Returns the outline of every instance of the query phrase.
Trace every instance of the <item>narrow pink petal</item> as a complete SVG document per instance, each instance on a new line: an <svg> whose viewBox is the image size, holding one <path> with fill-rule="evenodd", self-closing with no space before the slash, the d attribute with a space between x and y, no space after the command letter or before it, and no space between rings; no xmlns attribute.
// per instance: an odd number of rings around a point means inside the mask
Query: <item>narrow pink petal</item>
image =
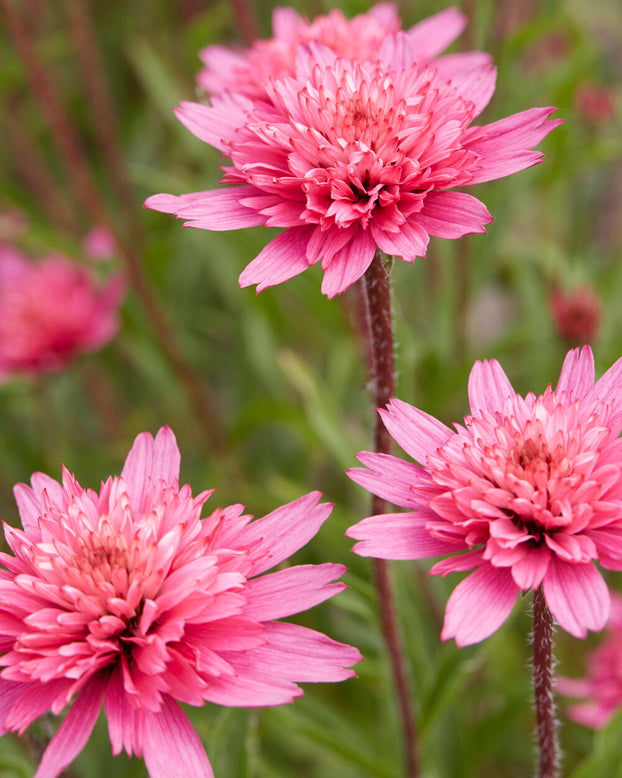
<svg viewBox="0 0 622 778"><path fill-rule="evenodd" d="M166 194L159 194L149 197L143 205L147 208L173 214L178 218L186 220L184 226L216 231L224 231L265 224L267 217L256 211L241 204L240 200L256 194L258 190L252 186L236 186L215 190L210 190L177 196Z"/></svg>
<svg viewBox="0 0 622 778"><path fill-rule="evenodd" d="M453 548L454 553L450 556L434 564L430 569L429 576L440 575L444 577L454 572L462 572L474 569L476 567L481 567L483 560L483 551L480 549L463 553L455 553L456 549Z"/></svg>
<svg viewBox="0 0 622 778"><path fill-rule="evenodd" d="M273 10L272 19L272 25L273 33L275 38L289 44L290 41L295 40L300 30L302 20L300 16L294 9L287 7L278 7Z"/></svg>
<svg viewBox="0 0 622 778"><path fill-rule="evenodd" d="M494 220L484 204L471 195L462 192L438 191L427 194L425 198L423 208L417 216L417 221L430 235L442 238L457 238L469 234L486 232L484 225Z"/></svg>
<svg viewBox="0 0 622 778"><path fill-rule="evenodd" d="M271 241L243 271L239 277L240 287L246 287L253 284L257 284L257 292L292 278L307 269L309 265L306 259L306 247L314 228L310 227L288 228Z"/></svg>
<svg viewBox="0 0 622 778"><path fill-rule="evenodd" d="M324 634L296 624L274 622L267 625L266 632L267 644L249 653L249 659L257 673L268 678L283 678L297 682L338 682L356 675L349 667L362 659L360 652L354 647L334 641Z"/></svg>
<svg viewBox="0 0 622 778"><path fill-rule="evenodd" d="M480 568L466 578L455 588L448 601L443 629L441 635L443 641L455 637L457 646L461 647L479 642L494 633L505 621L514 607L519 590L512 578L510 571L506 568L497 568L487 565Z"/></svg>
<svg viewBox="0 0 622 778"><path fill-rule="evenodd" d="M456 7L451 7L426 18L412 27L407 34L413 46L417 53L418 61L428 61L443 51L460 35L467 23L467 18Z"/></svg>
<svg viewBox="0 0 622 778"><path fill-rule="evenodd" d="M36 528L38 519L42 512L42 507L40 499L36 496L33 490L24 483L19 483L14 486L13 491L18 508L23 528L31 527Z"/></svg>
<svg viewBox="0 0 622 778"><path fill-rule="evenodd" d="M393 233L380 230L372 223L371 229L373 237L381 250L390 255L400 257L407 261L412 261L417 257L425 256L429 239L428 234L414 217L412 222L407 222L400 227L399 231Z"/></svg>
<svg viewBox="0 0 622 778"><path fill-rule="evenodd" d="M494 417L496 412L501 412L507 400L516 394L510 382L500 364L494 360L476 361L470 373L468 385L468 393L471 411L472 415L477 415L481 412L487 412Z"/></svg>
<svg viewBox="0 0 622 778"><path fill-rule="evenodd" d="M64 507L63 491L60 484L55 480L46 474L39 472L35 472L31 477L31 484L34 492L37 497L41 498L44 491L51 503L60 508Z"/></svg>
<svg viewBox="0 0 622 778"><path fill-rule="evenodd" d="M179 478L180 464L180 453L176 443L174 434L170 428L164 426L158 433L155 441L149 432L140 433L136 438L130 451L127 456L121 475L127 486L131 505L134 512L138 512L148 491L150 483L162 478L168 485Z"/></svg>
<svg viewBox="0 0 622 778"><path fill-rule="evenodd" d="M456 76L484 65L491 65L492 61L491 55L486 52L476 51L456 53L442 56L434 61L433 66L437 73L442 79L450 81Z"/></svg>
<svg viewBox="0 0 622 778"><path fill-rule="evenodd" d="M318 565L298 565L250 580L244 594L248 597L248 603L244 610L244 615L250 619L261 621L283 618L306 610L327 599L348 587L342 582L335 582L346 570L344 565L326 563Z"/></svg>
<svg viewBox="0 0 622 778"><path fill-rule="evenodd" d="M53 738L44 753L34 778L56 778L76 757L86 745L98 717L100 709L106 682L106 674L98 673L85 685Z"/></svg>
<svg viewBox="0 0 622 778"><path fill-rule="evenodd" d="M531 150L556 127L561 124L563 120L547 120L555 108L546 107L530 109L510 116L485 126L471 128L465 136L465 145L480 155L481 169L475 173L471 183L479 183L501 178L536 164L542 160L543 154Z"/></svg>
<svg viewBox="0 0 622 778"><path fill-rule="evenodd" d="M324 269L321 291L327 295L329 299L342 292L361 277L372 262L376 248L376 244L368 230L357 230L353 238L342 248L334 254Z"/></svg>
<svg viewBox="0 0 622 778"><path fill-rule="evenodd" d="M127 694L123 686L122 672L117 667L112 673L107 684L105 692L104 705L113 755L118 755L123 748L129 756L135 755L141 757L142 751L144 715L143 711L137 711L131 705Z"/></svg>
<svg viewBox="0 0 622 778"><path fill-rule="evenodd" d="M432 535L425 528L426 519L421 519L417 513L388 513L367 518L347 529L345 535L358 541L351 550L360 556L369 556L378 558L399 560L427 558L455 551L455 546L439 540Z"/></svg>
<svg viewBox="0 0 622 778"><path fill-rule="evenodd" d="M391 455L363 451L358 453L357 458L367 467L363 468L350 468L345 472L354 482L392 504L411 509L417 501L412 487L424 477L430 478L420 466Z"/></svg>
<svg viewBox="0 0 622 778"><path fill-rule="evenodd" d="M575 637L585 638L588 630L599 631L604 627L609 617L610 605L610 594L604 579L592 563L584 564L565 563L553 556L543 583L543 590L548 607L560 626Z"/></svg>
<svg viewBox="0 0 622 778"><path fill-rule="evenodd" d="M315 536L321 526L331 513L333 505L329 503L318 503L322 493L315 491L282 506L263 517L252 522L242 529L236 540L236 545L250 549L249 558L258 560L253 567L253 575L264 572L290 556Z"/></svg>
<svg viewBox="0 0 622 778"><path fill-rule="evenodd" d="M0 678L0 736L6 732L5 722L14 704L28 685L18 682L6 681Z"/></svg>
<svg viewBox="0 0 622 778"><path fill-rule="evenodd" d="M145 762L150 778L213 778L213 772L203 746L196 732L180 706L167 694L163 699L163 705L159 712L145 714L143 753Z"/></svg>
<svg viewBox="0 0 622 778"><path fill-rule="evenodd" d="M594 359L592 351L589 345L579 349L573 349L568 352L564 360L558 383L555 389L556 393L572 393L574 400L583 399L587 393L594 389L594 380L595 376Z"/></svg>
<svg viewBox="0 0 622 778"><path fill-rule="evenodd" d="M547 572L551 556L551 551L543 545L538 547L528 550L521 559L512 565L512 575L516 584L521 590L525 591L538 588Z"/></svg>
<svg viewBox="0 0 622 778"><path fill-rule="evenodd" d="M595 384L591 396L598 398L602 403L614 403L619 406L622 400L622 358L620 358L609 368Z"/></svg>
<svg viewBox="0 0 622 778"><path fill-rule="evenodd" d="M227 151L228 147L224 141L230 140L235 136L237 129L245 124L247 112L252 108L252 102L246 98L234 92L227 92L223 96L215 97L211 106L184 101L174 112L179 121L198 138L221 151Z"/></svg>
<svg viewBox="0 0 622 778"><path fill-rule="evenodd" d="M23 732L34 720L51 708L55 700L59 698L64 691L68 691L71 685L71 680L63 678L43 684L35 683L22 685L23 689L7 716L5 723L7 729Z"/></svg>
<svg viewBox="0 0 622 778"><path fill-rule="evenodd" d="M267 677L255 677L254 668L252 661L253 652L243 652L234 657L240 661L235 662L236 676L222 676L211 680L207 690L202 694L206 700L214 703L231 707L264 707L291 703L294 699L303 695L303 691L296 684L286 681L280 675L277 680ZM245 656L252 667L247 671L244 665ZM233 651L226 657L233 660Z"/></svg>
<svg viewBox="0 0 622 778"><path fill-rule="evenodd" d="M459 96L464 100L473 104L475 108L474 117L480 114L487 106L494 93L496 84L496 69L487 63L477 68L466 70L455 74L451 80L452 85L456 88Z"/></svg>
<svg viewBox="0 0 622 778"><path fill-rule="evenodd" d="M378 409L380 414L387 429L396 442L414 459L424 465L427 456L435 453L442 446L456 433L432 416L394 397L389 403L386 410Z"/></svg>

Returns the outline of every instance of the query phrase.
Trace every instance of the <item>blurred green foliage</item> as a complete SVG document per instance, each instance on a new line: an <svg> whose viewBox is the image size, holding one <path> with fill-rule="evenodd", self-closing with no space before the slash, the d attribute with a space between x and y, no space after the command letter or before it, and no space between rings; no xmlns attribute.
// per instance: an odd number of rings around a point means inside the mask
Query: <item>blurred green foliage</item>
<svg viewBox="0 0 622 778"><path fill-rule="evenodd" d="M221 163L217 153L187 132L171 113L178 101L196 97L197 49L213 42L240 41L232 3L206 0L85 0L91 15L130 180L128 193L142 230L134 247L184 356L215 401L227 446L215 453L134 292L128 292L120 335L103 352L81 358L69 371L32 383L17 380L0 388L0 507L5 521L18 523L11 487L38 469L59 477L62 461L86 487L118 471L136 433L170 424L182 450L182 476L194 489L216 488L211 505L243 502L256 516L315 488L337 505L325 528L297 557L297 562L346 561L350 589L301 619L337 639L357 645L365 656L355 681L307 688L305 697L284 708L249 712L211 706L189 710L219 778L389 778L400 774L399 726L368 561L351 555L343 531L368 513L368 497L343 475L359 449L370 448L373 419L364 364L356 336L356 288L331 302L321 296L318 267L262 295L238 288L237 275L270 239L264 228L224 234L185 230L173 218L141 209L144 198L159 191L181 193L216 187ZM620 214L622 207L622 20L616 0L471 1L462 3L472 22L455 47L490 50L499 69L498 88L484 122L537 105L556 105L566 122L540 145L547 155L544 164L501 181L478 186L476 194L496 217L487 234L451 241L432 240L428 257L411 266L396 260L393 271L394 315L398 348L398 396L447 422L459 421L467 410L466 381L475 358L499 358L518 391L541 391L557 378L567 345L558 338L549 308L551 288L591 284L601 300L603 321L593 345L600 372L622 354L622 279ZM531 774L533 757L528 603L522 601L507 624L484 644L462 650L438 640L444 604L457 579L428 579L429 564L395 563L392 568L418 718L425 778L512 778ZM92 223L57 152L16 48L5 28L1 34L0 96L6 142L0 145L3 179L0 210L21 209L29 223L18 244L35 255L58 249L80 259L82 238ZM116 223L123 229L129 212L117 198L101 151L64 4L24 1L39 54L80 136L91 171ZM598 735L563 721L564 773L576 778L612 778L620 773L622 718ZM88 747L71 768L77 776L146 776L141 761L111 757L105 723L100 721ZM30 162L47 170L70 217L63 225L52 219L49 200L25 173L26 160L12 142L16 128L33 153ZM33 770L25 743L6 736L0 745L0 778L28 776ZM576 94L585 85L607 89L613 101L613 115L597 122L582 110ZM564 675L579 675L584 644L560 633L559 653ZM301 0L293 6L310 16L339 6L349 15L369 9L363 0L329 4ZM422 0L402 7L405 28L440 8L436 2ZM263 35L270 35L270 2L253 3Z"/></svg>

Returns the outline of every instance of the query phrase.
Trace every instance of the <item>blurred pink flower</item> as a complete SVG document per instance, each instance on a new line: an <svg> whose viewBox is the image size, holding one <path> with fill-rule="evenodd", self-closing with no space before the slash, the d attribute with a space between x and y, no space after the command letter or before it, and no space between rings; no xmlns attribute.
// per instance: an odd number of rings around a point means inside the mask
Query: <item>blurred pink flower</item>
<svg viewBox="0 0 622 778"><path fill-rule="evenodd" d="M601 645L587 656L587 676L583 679L576 679L559 676L556 680L556 689L564 695L585 699L585 702L571 706L568 711L570 718L588 727L599 729L607 725L616 712L622 707L622 596L612 591L611 600L611 615L606 628L606 633Z"/></svg>
<svg viewBox="0 0 622 778"><path fill-rule="evenodd" d="M10 246L0 245L0 382L7 380L15 374L35 375L61 370L79 353L97 350L112 339L118 328L118 311L124 288L122 280L117 276L112 277L104 287L99 287L90 269L73 262L62 255L51 255L37 262L32 261Z"/></svg>
<svg viewBox="0 0 622 778"><path fill-rule="evenodd" d="M615 104L611 90L589 82L584 82L577 87L574 97L574 106L577 112L588 122L594 125L602 124L612 119L615 113Z"/></svg>
<svg viewBox="0 0 622 778"><path fill-rule="evenodd" d="M394 398L386 410L379 411L390 434L419 465L388 455L363 452L357 456L366 467L348 471L353 481L409 512L368 517L345 533L358 541L353 550L360 555L392 559L415 559L450 554L431 568L432 575L476 569L453 590L448 602L441 639L455 638L459 647L478 642L492 634L508 617L520 592L542 587L550 611L563 629L580 638L589 630L601 630L608 619L610 599L607 586L593 563L598 560L604 568L622 570L622 440L618 438L622 425L622 358L594 384L594 362L590 348L568 352L555 391L549 386L542 395L518 396L497 361L475 362L468 385L471 414L455 432L431 416Z"/></svg>
<svg viewBox="0 0 622 778"><path fill-rule="evenodd" d="M254 101L234 92L214 96L210 106L186 102L177 111L178 118L199 138L220 150L233 161L222 181L233 187L178 196L160 194L150 197L144 205L186 219L186 225L209 230L226 230L259 225L288 228L265 247L240 275L240 286L258 284L257 291L287 280L321 260L324 272L322 291L332 298L360 278L372 261L376 248L410 262L426 253L429 236L452 238L483 231L492 218L484 205L470 194L450 191L454 188L497 179L538 163L544 155L531 149L561 122L547 119L553 108L534 108L484 126L469 126L487 105L495 89L495 71L489 63L447 57L428 66L419 64L419 50L407 33L386 36L375 60L355 61L341 58L317 41L297 48L296 76L270 81L266 86L270 102Z"/></svg>
<svg viewBox="0 0 622 778"><path fill-rule="evenodd" d="M559 289L553 290L550 300L550 307L553 320L558 336L569 344L580 345L591 342L598 332L601 320L601 306L595 291L589 285L581 285L567 292Z"/></svg>
<svg viewBox="0 0 622 778"><path fill-rule="evenodd" d="M111 230L105 226L95 226L88 232L83 241L83 248L86 255L91 259L98 261L103 261L111 259L115 254L117 249L115 237Z"/></svg>
<svg viewBox="0 0 622 778"><path fill-rule="evenodd" d="M137 436L120 476L102 483L100 493L82 488L65 468L61 485L43 473L34 473L31 488L21 483L14 488L24 531L5 525L6 539L15 556L0 554L0 642L4 655L0 661L0 725L3 731L22 731L47 710L57 715L75 696L75 701L41 760L35 778L52 778L60 774L85 746L103 703L113 752L144 757L151 778L212 777L212 771L200 740L177 702L200 706L206 701L229 706L267 706L288 703L303 693L296 681L339 681L354 675L347 667L361 659L357 650L302 626L274 621L314 606L345 587L335 581L346 568L336 564L293 566L264 576L260 574L284 561L314 536L331 511L331 504L318 504L320 493L310 493L253 522L239 504L216 510L201 521L202 507L211 492L203 492L193 499L189 485L179 487L180 454L172 431L163 427L154 440L148 432Z"/></svg>
<svg viewBox="0 0 622 778"><path fill-rule="evenodd" d="M352 60L375 60L386 37L401 30L401 21L394 3L379 3L366 13L347 20L341 10L333 9L326 15L319 15L311 23L291 8L276 8L273 13L273 39L255 41L250 48L240 51L218 45L211 45L199 52L205 66L198 74L197 81L208 93L217 94L227 90L255 99L270 99L266 89L271 79L295 75L298 45L316 41L325 45L341 58ZM467 22L466 17L455 8L450 7L426 19L409 29L406 34L417 53L417 60L420 66L433 60L460 35ZM443 58L445 68L451 63L456 68L490 62L490 56L481 52L456 53Z"/></svg>

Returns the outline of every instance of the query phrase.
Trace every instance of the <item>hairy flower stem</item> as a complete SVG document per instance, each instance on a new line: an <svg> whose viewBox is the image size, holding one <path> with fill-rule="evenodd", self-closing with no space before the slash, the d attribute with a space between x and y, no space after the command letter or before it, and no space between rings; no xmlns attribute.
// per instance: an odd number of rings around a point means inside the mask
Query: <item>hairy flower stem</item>
<svg viewBox="0 0 622 778"><path fill-rule="evenodd" d="M533 607L533 659L534 691L539 751L539 778L557 778L557 759L558 755L555 710L553 697L552 644L553 618L547 606L541 586L534 594Z"/></svg>
<svg viewBox="0 0 622 778"><path fill-rule="evenodd" d="M384 407L393 396L395 383L394 350L389 274L383 262L383 255L378 249L373 261L363 277L367 301L369 346L367 350L371 357L370 375L375 407ZM387 645L396 689L403 732L407 778L416 778L419 774L418 746L414 713L410 697L406 666L396 621L394 600L387 561L380 559L374 559L375 584L377 589L383 634ZM390 453L391 437L377 414L374 440L376 453ZM386 502L374 494L370 511L374 515L385 513Z"/></svg>

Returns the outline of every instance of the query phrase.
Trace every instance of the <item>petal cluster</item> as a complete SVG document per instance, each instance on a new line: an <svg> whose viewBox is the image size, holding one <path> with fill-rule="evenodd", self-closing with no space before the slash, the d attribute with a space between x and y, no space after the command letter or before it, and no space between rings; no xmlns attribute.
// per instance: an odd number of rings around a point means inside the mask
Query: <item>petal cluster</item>
<svg viewBox="0 0 622 778"><path fill-rule="evenodd" d="M49 256L37 262L32 261L11 247L2 245L0 249L0 381L6 381L15 374L34 375L62 370L77 354L97 350L111 340L119 326L118 312L125 284L115 275L103 286L98 285L89 268L79 265L60 255Z"/></svg>
<svg viewBox="0 0 622 778"><path fill-rule="evenodd" d="M358 540L353 550L362 555L399 559L415 559L448 554L432 567L431 575L473 570L455 589L448 602L442 638L455 638L459 646L477 642L492 634L507 618L519 593L542 586L548 606L559 624L572 635L585 637L587 630L601 630L609 617L609 591L594 561L609 569L622 569L622 383L622 358L595 383L593 356L589 347L568 352L556 389L523 397L515 393L500 365L495 360L475 363L469 381L470 415L453 431L429 415L397 399L380 412L391 435L419 465L392 456L363 452L358 457L367 468L355 468L348 473L361 486L410 511L368 518L348 530L348 535Z"/></svg>
<svg viewBox="0 0 622 778"><path fill-rule="evenodd" d="M585 678L579 679L560 677L556 678L556 689L563 694L585 700L571 706L568 711L570 718L590 728L599 729L606 726L622 705L622 595L612 592L611 614L603 641L600 646L590 653L587 659L587 672Z"/></svg>
<svg viewBox="0 0 622 778"><path fill-rule="evenodd" d="M198 74L197 81L209 94L217 94L227 90L254 99L269 99L265 88L271 79L294 75L297 49L300 45L316 41L326 46L338 56L349 60L372 60L376 58L386 37L401 30L401 21L394 3L379 3L366 13L347 19L340 9L332 9L327 15L320 15L310 21L301 16L292 8L276 8L273 13L273 39L255 41L247 50L238 51L218 45L208 46L199 52L205 66ZM422 21L406 32L417 51L420 64L431 61L456 39L466 25L466 17L452 6ZM455 55L450 59L454 64L475 58L487 60L486 54L474 53Z"/></svg>
<svg viewBox="0 0 622 778"><path fill-rule="evenodd" d="M302 694L298 681L338 681L354 675L347 668L361 658L357 650L296 624L274 621L315 605L344 588L337 580L345 567L333 564L292 566L267 575L259 575L287 558L315 534L333 507L319 502L320 493L311 493L255 521L236 504L200 518L209 491L193 497L189 485L179 487L179 452L172 432L164 427L154 439L146 432L137 437L120 476L104 481L99 492L82 488L66 469L61 484L38 472L32 477L32 487L21 484L14 489L24 530L5 526L5 536L13 554L1 553L0 588L0 728L21 732L46 710L58 713L74 699L73 705L43 757L36 778L57 776L85 745L103 702L113 751L143 756L151 776L212 776L202 744L177 702L202 705L207 701L229 706L264 706L288 703Z"/></svg>
<svg viewBox="0 0 622 778"><path fill-rule="evenodd" d="M453 189L502 177L538 163L543 155L532 150L559 122L548 119L553 108L535 108L480 127L472 124L489 102L495 87L495 71L486 56L476 53L430 59L430 49L418 33L387 33L372 55L364 49L358 60L343 56L317 39L296 47L294 74L271 79L265 85L265 98L252 98L241 92L227 91L214 95L209 105L182 103L176 115L198 138L217 148L232 161L223 180L230 188L178 196L159 194L148 199L145 206L184 218L186 225L215 231L259 225L287 228L250 263L240 276L241 287L256 284L258 291L289 279L320 261L324 272L322 291L330 297L342 292L364 274L377 249L410 262L426 253L429 236L452 238L483 231L492 218L483 203L471 195Z"/></svg>

